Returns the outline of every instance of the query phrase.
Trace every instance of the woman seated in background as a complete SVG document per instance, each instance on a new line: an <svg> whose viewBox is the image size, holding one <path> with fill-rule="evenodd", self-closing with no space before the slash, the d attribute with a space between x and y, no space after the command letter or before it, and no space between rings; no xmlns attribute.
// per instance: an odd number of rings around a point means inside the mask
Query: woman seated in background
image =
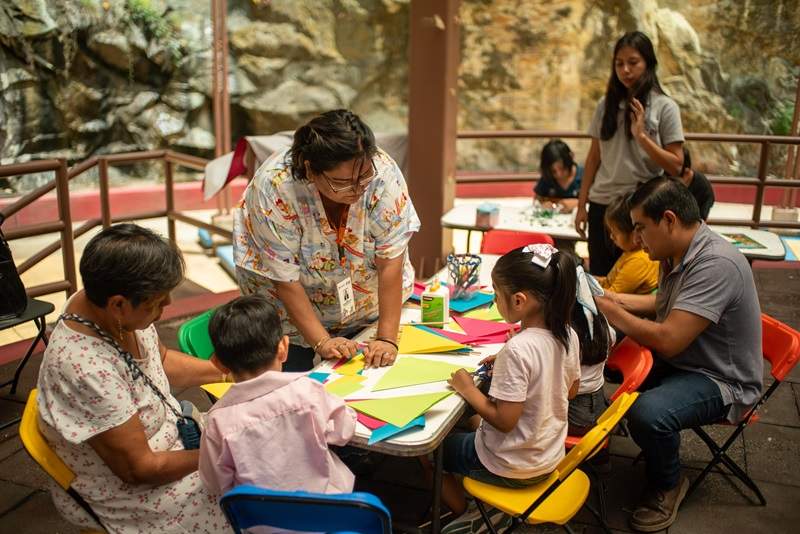
<svg viewBox="0 0 800 534"><path fill-rule="evenodd" d="M121 224L107 228L90 240L80 260L80 270L84 288L67 301L63 314L54 329L43 358L38 381L39 426L45 439L76 476L72 486L88 504L109 533L159 532L164 533L222 533L231 530L214 498L207 493L198 477L199 450L186 450L178 428L182 405L170 394L170 387L179 389L227 379L211 363L166 348L160 341L154 324L170 301L170 292L182 281L184 273L184 261L177 247L149 230L133 224ZM77 525L92 527L92 520L59 488L53 491L53 499L62 516Z"/></svg>
<svg viewBox="0 0 800 534"><path fill-rule="evenodd" d="M540 168L541 177L534 189L535 199L546 206L550 206L564 213L572 211L577 205L577 198L580 190L583 168L574 161L574 154L566 143L559 139L553 139L544 146L541 153Z"/></svg>

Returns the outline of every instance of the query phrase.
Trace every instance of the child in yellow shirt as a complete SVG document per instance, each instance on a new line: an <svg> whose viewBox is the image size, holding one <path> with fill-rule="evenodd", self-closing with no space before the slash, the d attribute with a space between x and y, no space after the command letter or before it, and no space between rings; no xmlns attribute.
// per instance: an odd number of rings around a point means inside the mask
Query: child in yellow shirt
<svg viewBox="0 0 800 534"><path fill-rule="evenodd" d="M611 269L606 277L597 277L603 288L617 293L646 294L650 293L658 286L659 263L651 260L634 237L634 229L629 210L628 196L624 196L615 200L607 209L605 213L605 224L612 240L623 252Z"/></svg>

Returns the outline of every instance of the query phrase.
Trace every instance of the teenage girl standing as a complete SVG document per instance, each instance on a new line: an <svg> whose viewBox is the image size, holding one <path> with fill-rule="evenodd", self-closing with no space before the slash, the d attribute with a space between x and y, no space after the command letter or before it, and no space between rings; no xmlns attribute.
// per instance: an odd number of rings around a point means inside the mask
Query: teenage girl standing
<svg viewBox="0 0 800 534"><path fill-rule="evenodd" d="M683 157L682 147L684 139L678 105L661 89L656 73L657 61L651 41L642 32L630 32L622 36L615 45L611 73L605 95L598 104L589 129L592 141L585 165L575 221L576 230L585 238L587 222L590 268L592 275L606 276L620 253L609 238L604 228L604 216L606 208L615 198L632 192L638 184L665 172L669 175L680 173Z"/></svg>

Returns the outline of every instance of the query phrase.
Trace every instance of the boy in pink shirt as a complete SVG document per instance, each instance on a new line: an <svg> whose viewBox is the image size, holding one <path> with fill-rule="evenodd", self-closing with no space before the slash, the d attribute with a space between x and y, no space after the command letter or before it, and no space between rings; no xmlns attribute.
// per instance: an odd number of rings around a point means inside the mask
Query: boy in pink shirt
<svg viewBox="0 0 800 534"><path fill-rule="evenodd" d="M328 444L345 445L355 433L356 413L339 398L328 393L320 383L307 377L305 373L284 373L280 371L287 358L289 341L287 336L282 335L280 321L274 308L262 295L240 297L217 309L208 327L215 350L213 360L223 372L230 372L237 383L209 410L200 448L199 472L201 480L211 493L221 495L238 485L245 484L286 491L301 490L322 493L345 493L353 490L354 476L339 458L328 449Z"/></svg>

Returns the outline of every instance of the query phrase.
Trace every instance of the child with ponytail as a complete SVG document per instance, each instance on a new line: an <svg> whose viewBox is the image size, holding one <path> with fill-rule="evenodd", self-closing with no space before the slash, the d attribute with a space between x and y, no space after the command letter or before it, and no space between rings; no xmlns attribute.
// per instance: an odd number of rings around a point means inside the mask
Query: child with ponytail
<svg viewBox="0 0 800 534"><path fill-rule="evenodd" d="M476 432L451 434L444 442L444 468L447 472L466 476L496 485L515 488L535 484L548 477L565 455L564 442L567 435L569 399L577 393L580 375L579 340L570 323L576 292L576 267L571 257L546 244L535 244L513 250L500 258L492 271L492 281L500 314L510 323L521 322L521 331L508 341L497 355L485 359L482 364L493 365L492 380L486 397L475 384L472 375L462 368L453 374L448 383L474 408L481 420ZM470 513L452 523L453 527L465 528L476 514ZM459 508L458 502L450 508Z"/></svg>

